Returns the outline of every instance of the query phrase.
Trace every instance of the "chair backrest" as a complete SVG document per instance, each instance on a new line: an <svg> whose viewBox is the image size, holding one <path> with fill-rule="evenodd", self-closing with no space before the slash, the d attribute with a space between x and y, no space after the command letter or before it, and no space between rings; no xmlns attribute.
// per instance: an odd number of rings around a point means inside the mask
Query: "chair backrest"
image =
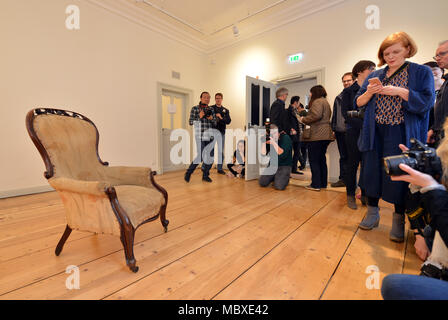
<svg viewBox="0 0 448 320"><path fill-rule="evenodd" d="M102 162L98 155L99 132L93 122L81 114L65 110L38 108L30 111L27 116L26 121L28 133L39 151L44 161L46 168L45 177L48 179L52 177L65 177L80 180L101 180L104 176L104 167L109 163Z"/></svg>

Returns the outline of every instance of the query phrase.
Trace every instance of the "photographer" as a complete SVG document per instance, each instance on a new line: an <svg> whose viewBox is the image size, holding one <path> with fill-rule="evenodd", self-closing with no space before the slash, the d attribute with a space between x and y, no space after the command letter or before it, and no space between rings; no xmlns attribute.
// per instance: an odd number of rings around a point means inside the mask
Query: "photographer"
<svg viewBox="0 0 448 320"><path fill-rule="evenodd" d="M417 52L417 47L414 41L404 32L397 32L387 37L381 45L378 54L380 62L379 67L388 64L386 68L372 72L362 86L355 99L357 107L365 107L363 127L358 144L359 150L363 153L362 157L363 167L361 180L367 182L364 186L368 202L367 214L359 226L362 230L371 230L378 227L380 218L378 205L380 197L387 202L394 204L395 208L389 240L396 242L404 242L405 216L405 198L407 191L407 184L403 182L392 181L385 173L382 166L382 158L401 154L398 144L410 145L410 139L415 138L421 141L426 141L429 112L435 99L433 75L430 68L406 61L406 59L414 56Z"/></svg>
<svg viewBox="0 0 448 320"><path fill-rule="evenodd" d="M270 138L267 142L263 143L261 150L262 155L267 155L271 158L269 165L262 174L259 179L259 185L262 187L267 187L274 181L274 188L278 190L284 190L289 183L292 161L292 142L290 138L287 134L281 133L280 134L277 125L271 124L270 129L271 129ZM268 144L271 146L269 154L267 154L267 150L266 145Z"/></svg>
<svg viewBox="0 0 448 320"><path fill-rule="evenodd" d="M218 140L218 163L217 168L219 174L226 174L223 170L223 166L225 146L225 140L226 126L231 123L231 119L229 110L222 105L223 97L223 93L215 93L215 102L216 104L212 107L214 110L217 122L216 128L220 132L221 136L221 141Z"/></svg>
<svg viewBox="0 0 448 320"><path fill-rule="evenodd" d="M212 131L216 126L217 121L215 116L214 109L208 106L210 99L210 94L207 92L203 92L200 97L201 100L199 104L191 109L189 121L189 125L194 125L196 145L197 145L197 155L186 172L184 178L185 182L189 182L192 174L198 165L203 161L203 181L208 182L212 182L209 176L209 172L212 166L214 155L214 137L213 139L214 132Z"/></svg>
<svg viewBox="0 0 448 320"><path fill-rule="evenodd" d="M382 295L385 300L409 300L413 299L424 300L448 300L448 251L447 247L448 241L448 193L445 186L440 184L430 175L419 172L404 164L399 165L401 170L408 174L390 178L395 181L402 181L410 183L415 187L419 187L423 198L424 205L431 217L430 227L436 231L432 252L427 261L422 268L422 276L395 274L387 276L383 281L382 289ZM448 168L448 154L446 150L448 147L448 141L443 143L438 152L444 167ZM408 150L403 144L399 146L403 151ZM445 173L443 179L446 182L448 178Z"/></svg>

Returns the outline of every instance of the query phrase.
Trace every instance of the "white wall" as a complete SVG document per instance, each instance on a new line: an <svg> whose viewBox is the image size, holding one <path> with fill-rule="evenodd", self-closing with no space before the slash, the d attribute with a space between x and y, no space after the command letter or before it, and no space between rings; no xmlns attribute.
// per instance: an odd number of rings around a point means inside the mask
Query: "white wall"
<svg viewBox="0 0 448 320"><path fill-rule="evenodd" d="M243 127L245 122L245 76L247 75L265 80L269 80L297 73L302 73L325 67L325 85L328 92L330 105L342 89L341 76L352 68L357 61L367 59L377 62L377 54L379 46L386 36L396 31L405 31L411 35L419 46L419 53L411 60L420 63L431 61L439 42L448 38L448 23L446 17L448 10L448 0L349 0L337 6L305 18L252 39L211 54L215 64L209 64L209 72L215 76L210 79L214 90L223 92L225 96L224 105L231 108L233 118L232 127ZM367 6L376 4L380 9L380 30L369 31L365 26ZM305 52L304 60L300 63L292 65L287 63L287 56L299 52ZM338 173L337 159L332 159L330 167L330 176L333 180ZM330 152L334 155L336 149L333 145Z"/></svg>
<svg viewBox="0 0 448 320"><path fill-rule="evenodd" d="M156 82L161 82L193 90L195 100L206 84L206 57L194 50L167 39L134 23L83 0L0 0L0 39L1 43L0 64L1 75L0 80L0 151L0 196L14 191L49 185L43 177L44 167L42 159L28 136L25 126L25 116L28 111L36 106L64 108L82 113L94 121L100 131L100 157L112 165L158 166L157 113ZM66 6L73 3L80 7L81 23L79 31L70 31L65 28ZM181 72L181 81L171 78L171 70Z"/></svg>
<svg viewBox="0 0 448 320"><path fill-rule="evenodd" d="M203 90L224 92L224 105L232 109L232 128L243 128L245 120L245 75L267 80L325 67L325 85L331 102L342 89L340 77L362 58L376 61L376 53L381 42L388 34L401 30L408 32L419 45L419 54L411 60L422 64L432 59L438 42L448 38L446 14L448 10L448 0L351 0L262 35L236 44L207 56L174 42L84 0L0 0L0 7L0 111L0 151L0 196L12 190L31 188L48 185L43 177L44 166L37 151L26 133L24 120L27 111L37 106L67 108L83 113L96 123L100 132L100 156L114 165L158 166L157 148L156 85L158 81L193 90L196 97ZM78 4L81 10L81 31L68 31L65 27L65 7L70 4ZM369 31L365 28L365 8L373 3L381 8L381 30ZM301 51L305 53L304 62L291 66L285 62L287 55ZM171 79L171 69L182 73L181 81Z"/></svg>

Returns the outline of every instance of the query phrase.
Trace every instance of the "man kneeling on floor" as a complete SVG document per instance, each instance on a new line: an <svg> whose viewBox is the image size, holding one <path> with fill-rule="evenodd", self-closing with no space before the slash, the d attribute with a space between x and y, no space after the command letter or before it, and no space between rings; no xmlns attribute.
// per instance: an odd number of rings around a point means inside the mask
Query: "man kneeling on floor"
<svg viewBox="0 0 448 320"><path fill-rule="evenodd" d="M261 187L268 187L273 181L275 189L284 190L289 183L292 163L292 142L290 138L287 134L278 132L278 126L271 124L270 139L266 142L262 144L261 152L263 156L267 156L270 158L269 167L265 168L259 179L259 183ZM269 145L269 152L267 146L267 145Z"/></svg>

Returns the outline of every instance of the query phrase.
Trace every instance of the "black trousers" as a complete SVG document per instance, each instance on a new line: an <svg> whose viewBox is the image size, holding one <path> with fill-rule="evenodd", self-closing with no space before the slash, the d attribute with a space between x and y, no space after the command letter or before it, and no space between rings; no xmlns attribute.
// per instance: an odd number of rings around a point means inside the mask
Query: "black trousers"
<svg viewBox="0 0 448 320"><path fill-rule="evenodd" d="M302 168L305 168L307 160L308 160L308 142L305 142L301 141L300 150L301 158L299 158L300 164Z"/></svg>
<svg viewBox="0 0 448 320"><path fill-rule="evenodd" d="M202 169L204 178L209 176L209 173L213 163L214 157L214 146L215 142L214 140L208 141L204 141L197 138L196 139L197 151L197 155L187 170L187 173L191 175L195 170L200 163L203 162Z"/></svg>
<svg viewBox="0 0 448 320"><path fill-rule="evenodd" d="M227 167L232 174L236 177L238 174L239 173L232 168L237 165L233 164L227 164ZM243 168L241 172L241 176L244 177L245 175L245 168Z"/></svg>
<svg viewBox="0 0 448 320"><path fill-rule="evenodd" d="M339 180L343 180L345 176L345 171L347 159L347 149L345 137L345 132L335 132L336 139L339 152L340 156L340 161L339 159L340 165L340 171Z"/></svg>
<svg viewBox="0 0 448 320"><path fill-rule="evenodd" d="M301 145L300 136L296 135L290 135L290 137L292 141L293 157L292 166L292 172L297 172L298 164L299 160L302 166L303 162L303 158L301 152Z"/></svg>
<svg viewBox="0 0 448 320"><path fill-rule="evenodd" d="M328 169L326 159L326 152L329 145L331 141L327 140L322 141L315 141L309 142L309 154L310 164L312 175L312 181L311 186L314 188L327 188L328 180Z"/></svg>
<svg viewBox="0 0 448 320"><path fill-rule="evenodd" d="M362 159L362 154L358 148L358 141L360 134L360 129L353 128L349 128L345 134L345 140L347 151L347 158L345 172L344 182L346 186L347 195L354 196L356 191L357 185L357 171Z"/></svg>

